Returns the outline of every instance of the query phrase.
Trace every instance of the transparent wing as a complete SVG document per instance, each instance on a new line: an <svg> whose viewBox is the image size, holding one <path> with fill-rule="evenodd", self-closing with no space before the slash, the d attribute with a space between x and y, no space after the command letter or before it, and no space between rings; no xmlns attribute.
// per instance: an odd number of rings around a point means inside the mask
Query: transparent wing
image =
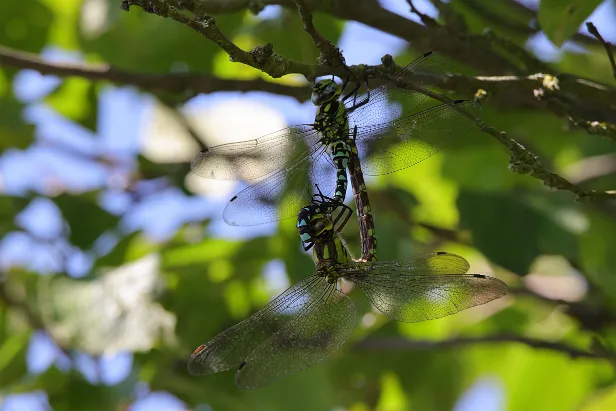
<svg viewBox="0 0 616 411"><path fill-rule="evenodd" d="M419 256L408 261L400 261L346 264L344 278L356 283L375 306L386 315L396 320L404 322L417 322L441 318L478 305L484 304L504 296L507 292L506 284L495 278L477 274L465 274L470 267L464 258L451 253L432 253Z"/></svg>
<svg viewBox="0 0 616 411"><path fill-rule="evenodd" d="M347 340L355 325L355 309L351 299L321 277L318 281L320 285L316 293L306 294L293 309L296 313L293 319L275 331L267 341L250 353L236 375L236 385L243 389L254 389L287 376L316 364L324 359L340 348Z"/></svg>
<svg viewBox="0 0 616 411"><path fill-rule="evenodd" d="M188 371L194 375L204 375L237 368L236 384L243 389L255 388L289 375L316 363L337 349L345 342L354 326L355 313L353 305L349 298L335 289L335 285L328 283L324 278L313 275L292 286L262 309L245 320L215 337L195 350L188 363Z"/></svg>
<svg viewBox="0 0 616 411"><path fill-rule="evenodd" d="M316 149L319 137L315 129L310 125L299 125L280 130L256 139L220 145L209 148L199 153L191 162L191 170L201 177L227 180L240 179L248 180L261 177L285 166L288 157L294 150L298 141L304 141L307 146Z"/></svg>
<svg viewBox="0 0 616 411"><path fill-rule="evenodd" d="M428 158L462 136L467 134L476 124L463 114L460 109L476 118L482 117L482 109L480 104L474 101L459 101L437 106L409 116L403 117L388 123L376 125L358 130L356 141L363 171L367 175L381 175L397 171L414 165Z"/></svg>
<svg viewBox="0 0 616 411"><path fill-rule="evenodd" d="M432 91L437 83L448 75L453 63L438 52L430 52L423 55L401 70L392 80L395 85L386 84L370 91L369 102L350 113L349 117L351 133L357 125L357 144L359 156L362 160L362 169L366 175L381 175L397 171L414 165L428 158L468 132L474 123L457 110L463 109L476 118L482 116L481 106L474 102L468 102L445 104L414 114L414 109L426 99L425 91ZM345 103L349 109L356 102L364 101L369 95L365 93L355 100L349 99ZM415 90L402 88L411 83Z"/></svg>
<svg viewBox="0 0 616 411"><path fill-rule="evenodd" d="M313 275L292 286L250 317L219 334L212 339L195 350L190 359L188 365L189 372L194 375L205 375L237 368L250 352L272 336L276 330L282 328L287 322L291 321L294 315L294 307L301 305L308 296L321 293L325 289L321 280Z"/></svg>
<svg viewBox="0 0 616 411"><path fill-rule="evenodd" d="M298 155L290 157L298 161L292 159L286 167L249 186L232 198L223 211L223 218L229 225L244 226L256 225L297 216L298 210L311 202L316 183L325 196L333 196L336 184L336 168L327 154L325 146L319 145L318 149L311 151L311 147L307 147Z"/></svg>
<svg viewBox="0 0 616 411"><path fill-rule="evenodd" d="M406 112L410 114L427 96L419 91L409 90L395 85L385 84L369 91L369 96L366 92L354 99L348 99L344 104L350 109L355 103L363 101L369 97L369 102L351 112L349 116L349 121L351 130L356 126L360 129L378 124L388 123L398 118L402 113L402 106L396 102L403 104ZM394 84L412 84L419 90L431 91L435 88L434 84L446 77L450 72L452 65L451 61L438 52L428 52L416 59L399 72L393 79Z"/></svg>

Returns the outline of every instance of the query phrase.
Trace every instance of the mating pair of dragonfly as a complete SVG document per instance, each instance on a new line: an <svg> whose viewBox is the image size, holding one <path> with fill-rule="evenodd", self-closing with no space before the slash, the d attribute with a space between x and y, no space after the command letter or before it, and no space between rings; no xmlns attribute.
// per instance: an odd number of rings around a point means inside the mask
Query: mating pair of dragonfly
<svg viewBox="0 0 616 411"><path fill-rule="evenodd" d="M470 130L474 123L471 118L481 116L481 108L478 102L457 100L418 112L413 111L433 89L427 79L437 80L447 75L448 62L437 53L431 52L425 54L400 71L393 79L396 86L384 85L359 95L359 81L349 93L343 95L347 82L341 86L332 79L316 82L311 101L319 107L314 123L290 127L254 140L221 145L202 151L192 162L192 171L205 178L259 180L230 199L223 214L226 222L233 225L254 225L298 216L297 227L305 250L312 248L316 272L288 289L255 314L218 335L195 350L188 363L188 371L196 376L236 369L236 386L243 389L257 388L318 363L342 346L350 336L356 321L355 305L340 288L341 279L354 283L384 315L401 322L416 322L440 318L500 298L506 294L507 286L498 279L479 274L466 274L470 264L460 256L444 252L424 254L408 260L376 262L376 242L363 174L378 175L393 172L421 162ZM348 184L347 167L354 188L361 233L370 245L359 261L351 260L339 234L353 212L344 202ZM413 84L413 92L403 87Z"/></svg>

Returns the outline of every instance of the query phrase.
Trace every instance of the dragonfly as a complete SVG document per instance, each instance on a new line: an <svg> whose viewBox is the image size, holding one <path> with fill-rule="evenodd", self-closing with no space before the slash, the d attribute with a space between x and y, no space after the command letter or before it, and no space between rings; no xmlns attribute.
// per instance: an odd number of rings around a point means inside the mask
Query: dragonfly
<svg viewBox="0 0 616 411"><path fill-rule="evenodd" d="M325 196L317 185L316 187L318 194L313 195L313 200L311 204L300 209L296 226L304 249L306 252L315 244L317 237L329 230L335 229L335 233L339 233L346 224L352 214L352 209L337 199ZM338 208L343 208L333 220L332 216Z"/></svg>
<svg viewBox="0 0 616 411"><path fill-rule="evenodd" d="M438 52L427 52L393 76L393 84L412 84L413 90L386 84L359 94L360 82L344 95L348 79L340 86L333 78L318 81L314 84L311 100L318 108L314 123L292 126L252 140L224 144L205 149L192 159L191 171L201 177L228 180L244 180L253 183L231 198L223 212L223 220L230 225L243 226L257 225L297 216L297 209L310 202L314 185L318 185L326 195L339 201L344 200L348 184L346 170L351 152L356 149L365 175L379 175L391 173L420 163L470 131L474 126L472 119L482 117L481 105L476 101L456 100L417 112L418 106L434 88L432 84L447 75L450 63Z"/></svg>
<svg viewBox="0 0 616 411"><path fill-rule="evenodd" d="M307 224L313 240L313 257L317 271L289 288L256 313L201 345L192 354L188 363L188 371L194 375L204 375L236 369L235 383L238 388L246 390L259 388L317 364L342 347L348 339L356 323L356 312L353 302L341 289L341 279L352 282L361 290L378 310L394 320L405 322L417 322L441 318L478 305L486 304L507 294L507 285L498 279L480 274L466 274L470 266L462 256L445 252L435 252L421 255L411 259L385 262L352 261L337 232L345 219L340 219L337 228L327 210L323 209L310 218Z"/></svg>

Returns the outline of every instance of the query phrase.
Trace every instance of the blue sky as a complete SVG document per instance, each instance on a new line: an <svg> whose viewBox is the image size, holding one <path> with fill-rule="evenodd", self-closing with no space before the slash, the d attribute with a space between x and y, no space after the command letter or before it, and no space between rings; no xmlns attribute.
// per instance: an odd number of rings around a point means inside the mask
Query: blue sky
<svg viewBox="0 0 616 411"><path fill-rule="evenodd" d="M154 101L130 88L109 87L100 95L99 128L96 134L66 120L38 101L58 83L57 79L25 70L16 78L15 91L19 99L29 104L24 117L37 126L36 136L38 143L25 151L9 150L0 157L0 169L6 194L21 195L30 190L45 194L51 180L74 191L84 191L104 187L110 177L110 170L93 161L83 160L54 146L59 144L89 155L112 154L127 161L114 172L126 172L135 166L131 159L140 149L139 135ZM247 228L229 227L221 219L225 201L220 199L191 198L174 189L167 189L148 197L136 207L127 195L119 191L105 190L100 199L101 206L113 213L123 214L130 209L121 222L125 231L143 230L155 238L163 239L173 234L177 228L187 221L199 221L207 217L213 219L212 234L225 237L240 238L273 233L275 224ZM29 236L17 233L6 236L0 243L0 267L24 265L43 274L62 270L57 255L66 255L70 275L83 276L91 267L91 257L65 244L52 248ZM349 64L377 64L385 52L394 55L406 46L406 42L358 23L346 24L339 44ZM305 123L315 110L309 103L300 104L291 98L260 93L217 93L198 97L187 104L186 110L202 110L230 99L241 99L266 105L281 113L288 124ZM127 376L132 364L132 355L125 353L101 358L98 363L90 356L78 355L74 365L93 383L115 384ZM57 238L62 229L59 211L51 201L41 198L30 205L18 218L18 224L41 240ZM504 409L503 392L498 380L486 375L469 388L456 405L455 411L498 411ZM66 370L71 364L43 332L35 332L28 349L28 368L34 374L42 372L53 363ZM181 402L167 393L151 393L144 383L135 394L138 400L131 406L130 411L185 409ZM41 392L6 396L1 409L8 411L33 411L46 409L47 397ZM608 0L590 18L609 41L616 42L616 28L607 19L614 16L614 2ZM555 60L560 52L542 35L538 35L528 44L540 55ZM418 20L410 15L405 0L380 0L383 6L394 12ZM274 261L264 275L274 283L284 282L284 266ZM45 56L53 60L78 61L79 56L52 49L46 51ZM116 238L109 234L97 242L95 251L104 252L112 247ZM428 3L417 0L415 5L424 12L433 15L437 11ZM267 6L260 18L273 18L279 13L277 6ZM537 4L536 0L524 0L529 5Z"/></svg>

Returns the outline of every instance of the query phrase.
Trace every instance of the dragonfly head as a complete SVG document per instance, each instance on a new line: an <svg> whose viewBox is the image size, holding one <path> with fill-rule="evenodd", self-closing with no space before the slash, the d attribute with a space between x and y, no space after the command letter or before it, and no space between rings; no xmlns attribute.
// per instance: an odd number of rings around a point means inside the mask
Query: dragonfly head
<svg viewBox="0 0 616 411"><path fill-rule="evenodd" d="M332 79L325 79L319 81L314 85L313 92L311 96L311 100L315 106L319 106L325 103L333 100L338 98L342 92L342 87Z"/></svg>
<svg viewBox="0 0 616 411"><path fill-rule="evenodd" d="M298 220L297 228L301 239L305 246L314 243L315 239L325 232L333 229L333 224L331 218L323 214L307 215L300 214ZM304 249L311 248L309 247Z"/></svg>

